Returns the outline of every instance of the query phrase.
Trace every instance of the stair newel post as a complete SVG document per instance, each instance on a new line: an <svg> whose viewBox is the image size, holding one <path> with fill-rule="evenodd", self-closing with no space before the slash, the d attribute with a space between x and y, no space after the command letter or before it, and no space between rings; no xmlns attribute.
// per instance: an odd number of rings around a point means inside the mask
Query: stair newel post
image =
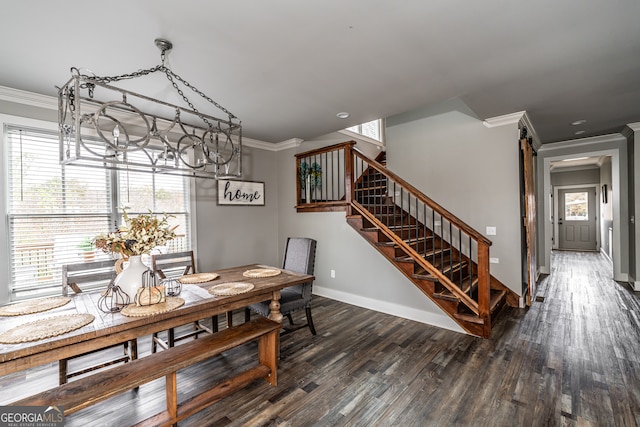
<svg viewBox="0 0 640 427"><path fill-rule="evenodd" d="M344 149L345 161L345 196L347 208L347 215L353 215L352 204L354 197L354 172L353 168L354 162L354 155L352 149L353 144L347 144Z"/></svg>
<svg viewBox="0 0 640 427"><path fill-rule="evenodd" d="M479 317L484 320L483 331L483 337L488 338L491 333L490 298L490 283L489 260L489 245L481 241L478 241L478 259L477 263L478 285L478 303Z"/></svg>

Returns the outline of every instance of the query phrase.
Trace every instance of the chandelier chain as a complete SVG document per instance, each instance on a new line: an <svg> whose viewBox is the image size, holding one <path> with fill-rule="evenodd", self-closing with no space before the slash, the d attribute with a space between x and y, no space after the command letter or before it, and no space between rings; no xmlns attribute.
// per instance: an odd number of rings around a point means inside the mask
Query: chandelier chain
<svg viewBox="0 0 640 427"><path fill-rule="evenodd" d="M230 120L238 118L225 108L177 74L164 65L165 60L163 51L162 57L163 63L147 69L141 69L130 73L126 73L114 76L90 76L80 73L76 67L71 68L72 73L75 72L89 80L95 81L99 83L106 84L123 80L132 79L148 75L160 71L164 73L174 88L188 106L197 113L199 112L190 101L174 80L174 78L184 85L192 90L204 99L228 115Z"/></svg>

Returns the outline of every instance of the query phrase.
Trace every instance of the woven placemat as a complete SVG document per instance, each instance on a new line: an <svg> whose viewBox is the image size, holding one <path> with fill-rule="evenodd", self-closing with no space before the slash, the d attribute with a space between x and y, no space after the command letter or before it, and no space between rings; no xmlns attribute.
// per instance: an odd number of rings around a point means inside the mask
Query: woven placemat
<svg viewBox="0 0 640 427"><path fill-rule="evenodd" d="M21 325L0 333L0 343L7 344L15 344L40 340L64 334L80 328L92 322L95 318L92 314L83 313L79 314L60 315L38 320Z"/></svg>
<svg viewBox="0 0 640 427"><path fill-rule="evenodd" d="M256 269L253 269L243 272L243 277L255 278L259 278L272 277L281 274L281 270L274 268L260 268Z"/></svg>
<svg viewBox="0 0 640 427"><path fill-rule="evenodd" d="M248 292L254 288L254 285L250 283L238 282L230 282L214 286L208 289L209 293L219 296L228 296L240 294Z"/></svg>
<svg viewBox="0 0 640 427"><path fill-rule="evenodd" d="M65 305L70 301L70 297L57 296L55 297L50 297L24 301L9 305L0 307L0 316L16 316L42 312Z"/></svg>
<svg viewBox="0 0 640 427"><path fill-rule="evenodd" d="M193 274L182 276L178 279L179 282L185 284L191 284L204 283L215 279L220 276L215 273L197 273Z"/></svg>
<svg viewBox="0 0 640 427"><path fill-rule="evenodd" d="M129 317L144 317L167 312L171 311L185 304L185 300L179 297L167 297L166 302L145 306L137 306L134 304L129 304L121 310L122 314Z"/></svg>

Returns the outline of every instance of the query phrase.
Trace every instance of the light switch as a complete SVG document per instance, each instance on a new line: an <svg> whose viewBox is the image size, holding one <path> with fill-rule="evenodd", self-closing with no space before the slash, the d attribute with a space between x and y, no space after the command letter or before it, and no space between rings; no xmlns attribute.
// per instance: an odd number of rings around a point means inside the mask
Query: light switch
<svg viewBox="0 0 640 427"><path fill-rule="evenodd" d="M490 258L490 263L493 264L499 264L499 258Z"/></svg>
<svg viewBox="0 0 640 427"><path fill-rule="evenodd" d="M496 227L491 227L487 226L486 229L486 235L496 235Z"/></svg>

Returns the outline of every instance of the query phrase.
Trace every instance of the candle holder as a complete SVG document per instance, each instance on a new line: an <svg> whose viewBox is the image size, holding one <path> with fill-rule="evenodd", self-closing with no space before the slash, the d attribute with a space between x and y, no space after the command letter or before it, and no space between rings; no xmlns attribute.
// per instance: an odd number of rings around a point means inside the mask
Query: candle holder
<svg viewBox="0 0 640 427"><path fill-rule="evenodd" d="M157 285L157 278L155 272L151 270L147 270L142 275L142 282L143 286L136 292L135 302L137 306L146 306L165 302L166 300L164 286Z"/></svg>
<svg viewBox="0 0 640 427"><path fill-rule="evenodd" d="M165 278L160 281L161 285L165 286L166 296L176 296L180 294L182 289L182 284L178 279L172 278Z"/></svg>
<svg viewBox="0 0 640 427"><path fill-rule="evenodd" d="M107 288L101 295L98 301L98 308L105 313L114 313L119 312L130 303L130 297L115 284L115 280L111 279Z"/></svg>

